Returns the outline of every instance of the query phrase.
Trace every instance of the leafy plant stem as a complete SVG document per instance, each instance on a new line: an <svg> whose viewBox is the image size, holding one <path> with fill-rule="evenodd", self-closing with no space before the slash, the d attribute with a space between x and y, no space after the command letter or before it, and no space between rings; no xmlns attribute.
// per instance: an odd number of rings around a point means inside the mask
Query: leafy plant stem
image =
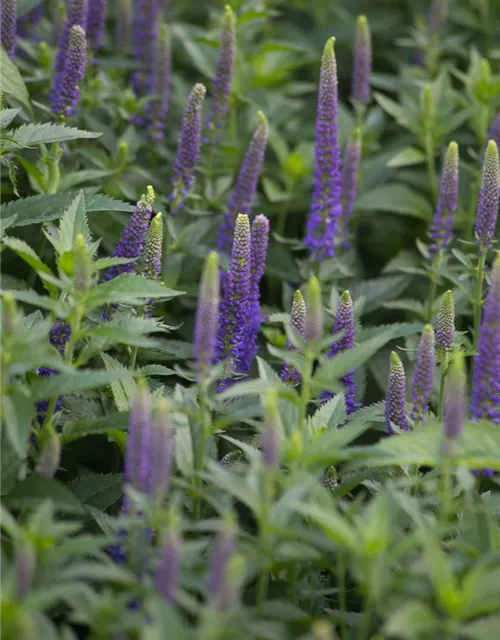
<svg viewBox="0 0 500 640"><path fill-rule="evenodd" d="M367 596L366 603L364 609L362 619L358 631L358 640L366 640L369 638L369 634L372 615L372 607L373 609L372 601L371 590Z"/></svg>
<svg viewBox="0 0 500 640"><path fill-rule="evenodd" d="M443 420L444 410L445 385L448 366L449 360L449 356L448 352L444 352L442 357L441 364L441 375L439 395L438 414L440 420Z"/></svg>
<svg viewBox="0 0 500 640"><path fill-rule="evenodd" d="M134 346L131 351L129 362L129 369L135 369L138 351L138 347Z"/></svg>
<svg viewBox="0 0 500 640"><path fill-rule="evenodd" d="M434 153L434 147L432 135L429 131L425 137L425 151L428 175L429 181L431 188L433 207L437 201L438 193L438 182L435 164Z"/></svg>
<svg viewBox="0 0 500 640"><path fill-rule="evenodd" d="M299 418L299 429L301 433L304 433L310 392L310 386L313 364L314 360L310 352L306 349L304 354L306 359L305 369L302 373L302 381L301 394Z"/></svg>
<svg viewBox="0 0 500 640"><path fill-rule="evenodd" d="M427 321L431 322L433 315L435 301L436 297L437 289L438 271L441 258L441 252L438 252L433 261L430 274L431 281L428 301L427 316Z"/></svg>
<svg viewBox="0 0 500 640"><path fill-rule="evenodd" d="M60 182L60 172L59 163L62 152L59 143L53 143L51 154L47 156L45 160L47 168L46 193L49 194L55 194L58 190Z"/></svg>
<svg viewBox="0 0 500 640"><path fill-rule="evenodd" d="M201 519L201 498L200 493L202 486L201 472L203 468L209 429L208 411L206 394L207 392L205 380L201 380L199 387L199 397L200 419L201 435L198 452L195 461L194 480L195 498L194 513L196 521Z"/></svg>
<svg viewBox="0 0 500 640"><path fill-rule="evenodd" d="M484 273L486 258L486 247L481 245L480 250L477 267L476 274L475 299L474 302L474 347L477 348L481 320L482 302L482 294Z"/></svg>

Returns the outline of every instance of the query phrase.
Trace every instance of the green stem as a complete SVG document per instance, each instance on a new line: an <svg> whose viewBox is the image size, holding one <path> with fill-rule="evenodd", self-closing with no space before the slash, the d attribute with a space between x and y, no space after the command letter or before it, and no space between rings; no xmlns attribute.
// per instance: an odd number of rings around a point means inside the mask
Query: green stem
<svg viewBox="0 0 500 640"><path fill-rule="evenodd" d="M131 351L129 362L129 369L135 370L133 369L135 369L138 352L138 347L134 346Z"/></svg>
<svg viewBox="0 0 500 640"><path fill-rule="evenodd" d="M444 413L445 384L449 360L449 356L448 352L444 352L442 357L441 364L441 375L439 395L438 414L439 419L442 420Z"/></svg>
<svg viewBox="0 0 500 640"><path fill-rule="evenodd" d="M60 182L60 172L59 163L62 152L59 143L53 143L51 154L46 159L47 172L46 189L46 194L55 194L58 190Z"/></svg>
<svg viewBox="0 0 500 640"><path fill-rule="evenodd" d="M313 361L307 349L304 354L306 358L306 363L305 370L302 375L301 398L299 416L299 429L301 434L303 434L305 430L305 425L307 414L307 409L309 400L310 386L313 365Z"/></svg>
<svg viewBox="0 0 500 640"><path fill-rule="evenodd" d="M201 436L199 446L195 460L195 466L193 482L194 482L194 516L197 521L201 519L201 508L202 504L201 495L200 496L203 482L201 476L201 472L203 468L206 451L206 445L209 434L209 421L207 421L208 413L206 398L206 382L202 380L199 386L200 425L201 429Z"/></svg>
<svg viewBox="0 0 500 640"><path fill-rule="evenodd" d="M358 631L358 640L368 640L372 615L372 602L371 591L367 597L362 619Z"/></svg>
<svg viewBox="0 0 500 640"><path fill-rule="evenodd" d="M438 181L436 171L434 155L434 148L433 141L431 133L427 133L425 137L425 150L427 166L428 176L431 188L432 198L433 202L433 206L436 204L438 195Z"/></svg>
<svg viewBox="0 0 500 640"><path fill-rule="evenodd" d="M346 626L345 614L347 609L346 598L346 587L345 583L346 575L346 568L344 551L339 551L337 569L337 576L339 596L339 606L341 614L341 621L340 625L341 631L341 636L342 640L346 638L347 629Z"/></svg>
<svg viewBox="0 0 500 640"><path fill-rule="evenodd" d="M481 320L482 304L483 282L487 248L481 245L476 274L475 300L474 303L474 347L477 348Z"/></svg>
<svg viewBox="0 0 500 640"><path fill-rule="evenodd" d="M264 468L263 479L263 492L262 509L260 523L260 550L263 562L259 576L257 592L257 609L258 615L262 613L263 607L267 597L269 579L268 560L268 511L271 498L272 484L272 476L268 470Z"/></svg>
<svg viewBox="0 0 500 640"><path fill-rule="evenodd" d="M441 252L438 252L435 257L433 261L430 274L431 280L428 302L427 315L427 321L430 322L432 321L437 290L438 271L441 258Z"/></svg>

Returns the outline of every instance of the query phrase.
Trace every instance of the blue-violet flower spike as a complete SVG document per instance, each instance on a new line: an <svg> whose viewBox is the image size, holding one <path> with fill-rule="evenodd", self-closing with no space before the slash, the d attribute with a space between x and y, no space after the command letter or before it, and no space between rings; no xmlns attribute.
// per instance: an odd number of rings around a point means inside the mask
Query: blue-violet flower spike
<svg viewBox="0 0 500 640"><path fill-rule="evenodd" d="M439 304L436 326L435 336L436 340L436 345L441 349L445 351L451 349L453 345L455 330L455 312L453 295L451 290L448 290L442 297Z"/></svg>
<svg viewBox="0 0 500 640"><path fill-rule="evenodd" d="M86 30L88 38L94 52L98 50L102 47L105 27L106 13L106 0L89 0L87 23Z"/></svg>
<svg viewBox="0 0 500 640"><path fill-rule="evenodd" d="M445 249L451 240L452 236L454 214L457 207L459 176L459 150L456 142L451 142L448 147L442 171L438 201L430 233L431 240L429 248L431 258Z"/></svg>
<svg viewBox="0 0 500 640"><path fill-rule="evenodd" d="M150 394L146 388L140 387L133 402L129 425L129 433L126 450L125 461L125 481L135 489L144 493L148 492L150 485L152 454L152 408Z"/></svg>
<svg viewBox="0 0 500 640"><path fill-rule="evenodd" d="M157 503L161 503L168 494L170 487L173 467L174 451L175 444L170 403L167 399L161 398L154 410L152 436L151 480L149 486L150 493Z"/></svg>
<svg viewBox="0 0 500 640"><path fill-rule="evenodd" d="M294 295L292 303L291 314L291 325L298 333L305 341L306 323L306 306L304 298L300 290L297 290ZM285 363L282 368L281 377L283 381L288 383L297 384L301 382L301 377L300 373L295 366L290 363ZM286 345L286 349L289 350L295 351L296 349L288 339Z"/></svg>
<svg viewBox="0 0 500 640"><path fill-rule="evenodd" d="M479 198L475 230L477 239L481 252L492 246L492 242L495 232L500 196L500 165L497 144L492 140L490 140L487 147L483 167L483 172L482 183Z"/></svg>
<svg viewBox="0 0 500 640"><path fill-rule="evenodd" d="M352 139L347 145L344 154L344 159L342 169L342 215L339 233L344 248L350 247L350 222L354 214L357 195L358 180L362 149L361 132L359 128L354 131Z"/></svg>
<svg viewBox="0 0 500 640"><path fill-rule="evenodd" d="M163 533L160 548L160 558L155 577L155 584L157 589L164 597L168 603L173 604L176 598L176 592L181 572L181 560L182 538L179 530L178 515L174 514L170 516L170 522L167 530Z"/></svg>
<svg viewBox="0 0 500 640"><path fill-rule="evenodd" d="M322 302L321 289L319 281L315 276L311 276L308 283L306 303L307 309L306 332L306 341L310 343L314 343L319 341L323 334L324 314Z"/></svg>
<svg viewBox="0 0 500 640"><path fill-rule="evenodd" d="M400 358L396 352L391 352L389 373L385 408L386 424L390 433L394 433L393 425L403 430L410 430L410 426L406 414L405 408L406 380L404 368Z"/></svg>
<svg viewBox="0 0 500 640"><path fill-rule="evenodd" d="M9 58L13 59L15 54L16 44L17 9L17 0L3 0L1 6L1 16L0 33L1 45L9 57Z"/></svg>
<svg viewBox="0 0 500 640"><path fill-rule="evenodd" d="M466 377L462 353L456 353L453 357L448 375L444 411L444 436L446 445L449 445L459 439L463 431L466 414L466 406L465 402L466 390Z"/></svg>
<svg viewBox="0 0 500 640"><path fill-rule="evenodd" d="M195 364L198 382L201 382L202 378L209 373L215 359L217 334L217 325L219 318L220 293L219 264L219 255L215 252L211 252L205 262L199 293L195 324L194 346Z"/></svg>
<svg viewBox="0 0 500 640"><path fill-rule="evenodd" d="M148 125L152 139L156 141L161 141L164 136L164 130L170 104L172 72L171 47L171 38L166 24L162 24L160 28L159 36L157 41L154 72L154 83L152 89L152 94L156 97L147 105Z"/></svg>
<svg viewBox="0 0 500 640"><path fill-rule="evenodd" d="M365 15L360 15L357 20L356 36L354 54L354 62L351 94L357 110L360 105L366 106L370 100L370 80L372 65L372 49L371 36L368 21Z"/></svg>
<svg viewBox="0 0 500 640"><path fill-rule="evenodd" d="M432 390L435 365L435 340L434 331L431 325L425 325L419 345L415 370L412 389L412 408L411 417L417 423L423 420L424 414L428 412L430 397Z"/></svg>
<svg viewBox="0 0 500 640"><path fill-rule="evenodd" d="M78 25L74 25L70 31L64 69L55 79L53 89L50 96L53 114L68 116L73 114L80 99L80 91L85 75L87 60L87 46L86 35L84 29Z"/></svg>

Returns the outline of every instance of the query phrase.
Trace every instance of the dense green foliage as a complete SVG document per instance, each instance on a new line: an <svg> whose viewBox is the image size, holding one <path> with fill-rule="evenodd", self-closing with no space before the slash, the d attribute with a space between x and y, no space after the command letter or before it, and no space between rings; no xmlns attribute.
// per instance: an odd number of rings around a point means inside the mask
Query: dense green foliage
<svg viewBox="0 0 500 640"><path fill-rule="evenodd" d="M75 115L54 119L49 106L61 2L43 2L45 14L36 29L19 39L13 61L2 48L0 72L2 323L1 361L2 629L5 640L139 639L495 640L500 630L500 424L468 413L454 435L444 432L443 415L452 405L469 407L474 368L486 366L477 354L484 303L493 283L494 246L478 251L475 228L485 150L500 103L499 0L454 0L441 30L430 30L427 3L399 0L235 0L237 56L227 124L216 145L202 144L194 185L182 209L172 216L172 178L182 116L194 83L207 85L203 122L207 117L225 7L220 2L171 0L167 16L173 63L172 93L164 140L156 142L136 118L147 111L149 99L133 93L131 78L138 65L131 42L117 40L119 13L128 3L109 0L104 47L90 58ZM262 324L250 375L218 393L215 384L226 375L220 363L197 377L193 361L194 324L204 258L217 247L217 233L252 133L263 119L264 112L271 131L253 211L268 216L271 230L261 293ZM340 98L340 143L362 139L362 158L351 245L321 263L311 258L302 240L311 202L318 77L323 46L334 35ZM455 333L452 349L438 349L429 412L391 435L386 410L387 381L405 369L409 416L419 340L426 324L439 328L454 299ZM128 441L140 414L150 420L149 405L174 434L175 450L170 488L155 497L123 475ZM164 224L163 259L158 281L138 270L105 280L108 268L130 264L131 259L111 257L140 195L152 203L158 232ZM448 144L458 142L460 179L452 242L437 260L429 252L429 233L438 200L439 178ZM366 110L356 109L350 98L356 17L362 13L369 19L373 51L372 93ZM335 310L353 299L357 345L329 359ZM289 320L295 290L303 289L310 318L315 307L322 338L305 340ZM175 570L172 555L163 567L166 550L182 557L174 598L165 596L165 575ZM354 370L358 409L347 416L343 380ZM303 383L290 386L279 378L284 361L295 366ZM59 350L50 331L61 324L71 332ZM499 320L489 323L494 349L500 349ZM18 0L20 17L40 3ZM220 254L221 269L228 269L228 256ZM325 390L335 395L322 403Z"/></svg>

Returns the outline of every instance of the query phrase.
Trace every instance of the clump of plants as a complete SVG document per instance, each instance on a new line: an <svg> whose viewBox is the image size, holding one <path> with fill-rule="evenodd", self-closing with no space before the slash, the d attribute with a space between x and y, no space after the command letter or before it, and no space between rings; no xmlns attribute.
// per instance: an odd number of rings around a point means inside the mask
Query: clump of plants
<svg viewBox="0 0 500 640"><path fill-rule="evenodd" d="M431 6L358 2L355 9L326 2L236 2L231 6L138 0L69 0L65 2L1 0L0 156L3 168L0 242L2 251L1 424L2 631L6 639L313 639L491 640L500 628L499 500L500 442L500 255L496 250L500 193L500 86L495 41L494 4L432 1Z"/></svg>

